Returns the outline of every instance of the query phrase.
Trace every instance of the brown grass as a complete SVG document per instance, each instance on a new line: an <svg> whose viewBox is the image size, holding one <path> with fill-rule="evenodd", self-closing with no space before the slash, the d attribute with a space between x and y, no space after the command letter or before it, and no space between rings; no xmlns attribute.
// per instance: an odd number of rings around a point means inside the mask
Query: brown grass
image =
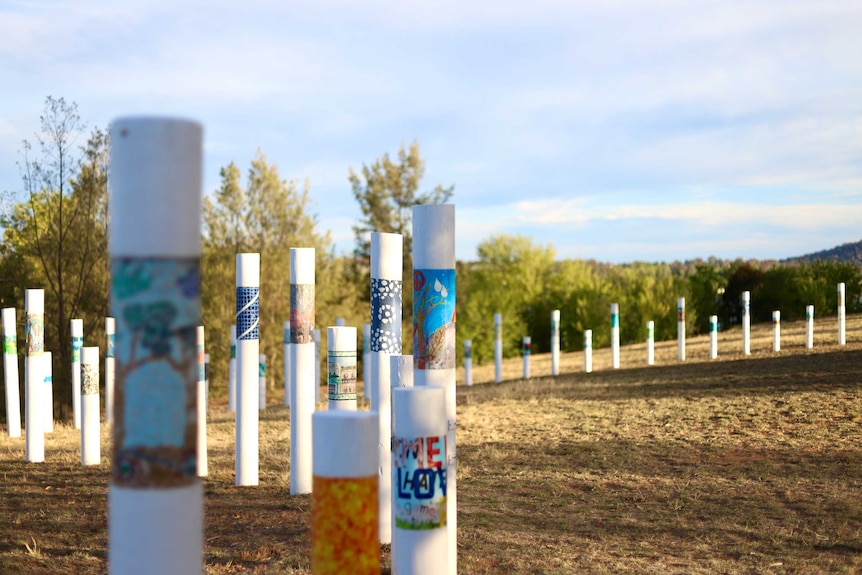
<svg viewBox="0 0 862 575"><path fill-rule="evenodd" d="M790 574L862 572L862 392L859 381L862 358L862 317L848 318L848 346L835 346L834 320L819 320L814 351L802 348L802 323L783 325L782 353L771 353L771 326L754 326L751 358L742 358L739 329L721 335L718 361L709 361L706 338L690 338L685 363L676 362L676 341L656 344L656 367L645 367L644 344L623 347L621 370L611 370L609 350L595 350L593 374L584 374L581 353L563 354L561 378L541 377L459 389L459 572L464 574L665 573ZM77 432L62 423L46 440L46 464L23 463L23 440L0 439L0 573L105 573L108 428L103 426L103 465L93 468L81 468ZM237 489L233 484L233 421L221 405L213 404L209 427L210 477L206 479L206 573L309 573L310 498L288 495L289 439L288 411L274 405L261 418L261 486ZM533 375L549 372L549 357L533 356ZM493 379L493 365L475 367L474 382ZM509 360L505 372L520 375L521 359ZM382 549L384 565L389 565L388 549Z"/></svg>

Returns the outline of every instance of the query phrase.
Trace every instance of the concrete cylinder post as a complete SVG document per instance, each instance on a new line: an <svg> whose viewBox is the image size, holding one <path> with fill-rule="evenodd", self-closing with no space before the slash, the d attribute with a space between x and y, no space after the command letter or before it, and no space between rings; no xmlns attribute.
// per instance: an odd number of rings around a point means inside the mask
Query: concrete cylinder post
<svg viewBox="0 0 862 575"><path fill-rule="evenodd" d="M236 330L236 325L231 325L230 332L230 350L229 371L228 394L228 406L229 412L236 412L236 385L237 381L236 362L236 351L237 343L236 339L237 335Z"/></svg>
<svg viewBox="0 0 862 575"><path fill-rule="evenodd" d="M379 575L381 571L378 526L378 476L377 461L378 427L377 414L373 412L343 411L327 411L313 414L313 481L311 537L312 541L311 571L315 575Z"/></svg>
<svg viewBox="0 0 862 575"><path fill-rule="evenodd" d="M592 330L584 330L584 341L583 345L584 355L584 367L585 373L592 373Z"/></svg>
<svg viewBox="0 0 862 575"><path fill-rule="evenodd" d="M290 407L291 387L291 381L292 371L290 365L290 322L284 322L283 327L283 362L284 394L284 407Z"/></svg>
<svg viewBox="0 0 862 575"><path fill-rule="evenodd" d="M371 376L370 353L371 348L370 344L371 332L371 324L365 323L362 327L362 354L363 376L363 397L369 400L371 399Z"/></svg>
<svg viewBox="0 0 862 575"><path fill-rule="evenodd" d="M392 449L394 531L393 536L392 572L401 575L434 575L445 572L451 550L447 533L447 479L447 422L444 409L445 395L443 389L431 387L393 389L394 419Z"/></svg>
<svg viewBox="0 0 862 575"><path fill-rule="evenodd" d="M195 331L200 323L200 289L202 158L202 127L196 123L175 119L149 118L122 118L111 125L112 196L110 205L111 315L116 318L115 362L116 386L112 449L112 476L108 494L108 575L199 574L203 572L203 503L201 483L196 474L197 378Z"/></svg>
<svg viewBox="0 0 862 575"><path fill-rule="evenodd" d="M43 369L44 355L44 289L26 289L25 293L26 341L25 370L25 461L30 462L44 462L44 401L43 397L44 383Z"/></svg>
<svg viewBox="0 0 862 575"><path fill-rule="evenodd" d="M806 342L805 347L808 349L812 349L814 344L814 314L815 310L813 305L806 305Z"/></svg>
<svg viewBox="0 0 862 575"><path fill-rule="evenodd" d="M654 321L648 321L646 325L647 336L646 339L646 362L648 366L654 365L655 359L654 349L655 337Z"/></svg>
<svg viewBox="0 0 862 575"><path fill-rule="evenodd" d="M845 283L842 282L837 284L838 298L837 310L838 316L838 344L842 346L846 344L846 311L845 302L846 296Z"/></svg>
<svg viewBox="0 0 862 575"><path fill-rule="evenodd" d="M715 314L709 317L710 337L710 359L716 359L718 354L718 318Z"/></svg>
<svg viewBox="0 0 862 575"><path fill-rule="evenodd" d="M751 311L750 306L750 291L742 291L742 325L743 347L743 355L750 355L750 321L751 317L750 315Z"/></svg>
<svg viewBox="0 0 862 575"><path fill-rule="evenodd" d="M83 347L80 355L81 375L81 456L83 466L99 465L101 460L100 441L100 408L99 385L100 378L99 369L99 347Z"/></svg>
<svg viewBox="0 0 862 575"><path fill-rule="evenodd" d="M105 317L105 334L106 332L105 352L105 421L112 425L114 416L113 414L115 381L115 318L111 317Z"/></svg>
<svg viewBox="0 0 862 575"><path fill-rule="evenodd" d="M196 332L197 359L198 365L196 393L197 425L197 473L200 478L208 475L207 422L207 355L205 351L205 326L198 326Z"/></svg>
<svg viewBox="0 0 862 575"><path fill-rule="evenodd" d="M357 407L356 389L357 385L357 331L355 327L345 326L327 327L328 367L328 408L332 411L356 411Z"/></svg>
<svg viewBox="0 0 862 575"><path fill-rule="evenodd" d="M258 405L259 411L264 411L266 407L266 389L267 385L266 368L266 354L259 354L259 367L258 380L259 384L258 389L259 396L258 401Z"/></svg>
<svg viewBox="0 0 862 575"><path fill-rule="evenodd" d="M772 312L773 326L773 352L780 352L780 339L781 335L780 330L780 311L776 310Z"/></svg>
<svg viewBox="0 0 862 575"><path fill-rule="evenodd" d="M71 376L72 390L73 420L75 429L81 429L81 349L83 345L83 319L72 319L70 322L71 346Z"/></svg>
<svg viewBox="0 0 862 575"><path fill-rule="evenodd" d="M531 336L525 336L522 340L522 344L523 378L528 380L531 376L531 365L530 361L531 357Z"/></svg>
<svg viewBox="0 0 862 575"><path fill-rule="evenodd" d="M319 381L316 377L316 370L320 364L316 357L316 345L313 339L315 316L315 248L290 248L290 331L291 343L290 347L292 376L291 384L290 437L291 446L290 469L290 494L307 494L312 492L313 477L312 468L312 415L315 410L316 387L319 391Z"/></svg>
<svg viewBox="0 0 862 575"><path fill-rule="evenodd" d="M370 292L371 296L370 325L370 387L371 411L377 412L379 423L378 463L379 479L379 535L381 544L389 544L392 540L392 513L391 456L392 410L391 403L392 367L391 358L400 356L402 349L403 235L399 234L371 232L371 279ZM410 377L412 382L412 356L410 366Z"/></svg>
<svg viewBox="0 0 862 575"><path fill-rule="evenodd" d="M16 312L14 308L2 308L2 329L4 361L4 375L7 433L10 438L17 438L21 436L21 420L18 363L17 335Z"/></svg>
<svg viewBox="0 0 862 575"><path fill-rule="evenodd" d="M457 470L456 419L456 282L455 259L455 205L441 205L418 205L413 207L414 305L414 381L417 386L438 386L446 389L445 402L448 431L447 439L448 455L447 468L451 471L447 476L447 530L449 541L449 575L457 575Z"/></svg>
<svg viewBox="0 0 862 575"><path fill-rule="evenodd" d="M685 298L681 296L678 300L678 361L685 361L686 357L685 308Z"/></svg>
<svg viewBox="0 0 862 575"><path fill-rule="evenodd" d="M235 481L237 486L255 486L259 484L259 352L260 254L256 253L242 253L236 255L236 331L237 335L236 380L236 446Z"/></svg>
<svg viewBox="0 0 862 575"><path fill-rule="evenodd" d="M495 371L495 383L501 383L503 378L502 371L503 343L502 336L502 313L494 313L494 349Z"/></svg>
<svg viewBox="0 0 862 575"><path fill-rule="evenodd" d="M312 331L312 335L314 346L314 382L313 391L314 403L317 404L321 401L320 393L321 371L321 332L318 328Z"/></svg>
<svg viewBox="0 0 862 575"><path fill-rule="evenodd" d="M616 369L620 368L620 335L619 312L619 303L611 303L611 344L612 368Z"/></svg>
<svg viewBox="0 0 862 575"><path fill-rule="evenodd" d="M551 316L551 376L559 376L560 356L560 310L553 310Z"/></svg>
<svg viewBox="0 0 862 575"><path fill-rule="evenodd" d="M472 340L464 340L464 355L465 385L472 386L473 382L472 377Z"/></svg>
<svg viewBox="0 0 862 575"><path fill-rule="evenodd" d="M46 351L43 356L43 400L44 414L44 433L53 433L54 429L54 411L53 388L53 357L52 352Z"/></svg>

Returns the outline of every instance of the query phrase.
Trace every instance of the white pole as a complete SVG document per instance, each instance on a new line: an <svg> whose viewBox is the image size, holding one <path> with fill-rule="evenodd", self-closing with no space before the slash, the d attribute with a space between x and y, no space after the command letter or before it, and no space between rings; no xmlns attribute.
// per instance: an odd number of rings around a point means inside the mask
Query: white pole
<svg viewBox="0 0 862 575"><path fill-rule="evenodd" d="M258 372L259 383L258 390L259 394L258 403L259 411L265 411L266 405L266 354L259 354L259 374Z"/></svg>
<svg viewBox="0 0 862 575"><path fill-rule="evenodd" d="M837 287L838 293L838 307L837 311L838 315L838 344L842 346L846 344L846 325L845 288L845 282L840 282Z"/></svg>
<svg viewBox="0 0 862 575"><path fill-rule="evenodd" d="M71 343L71 373L73 414L74 428L81 429L81 351L83 344L83 319L73 319L70 321Z"/></svg>
<svg viewBox="0 0 862 575"><path fill-rule="evenodd" d="M457 457L456 434L456 283L455 256L455 205L441 205L418 205L413 207L414 305L414 380L417 385L445 387L446 393L445 407L448 424L447 449L448 457L447 468L452 471L447 476L447 524L449 543L449 575L457 575Z"/></svg>
<svg viewBox="0 0 862 575"><path fill-rule="evenodd" d="M389 355L390 365L390 399L396 388L413 388L413 374L414 368L412 355ZM392 445L394 441L393 429L394 415L394 408L390 403L390 419L388 426L390 437L386 451L386 456L388 460L386 467L389 471L389 476L387 480L388 490L388 500L390 539L392 539L392 533L395 520L395 512L393 506L395 499L395 494L392 489L394 473L392 469ZM396 565L397 561L396 557L399 552L398 545L392 543L391 550L391 565ZM386 441L381 437L381 443Z"/></svg>
<svg viewBox="0 0 862 575"><path fill-rule="evenodd" d="M205 376L205 406L204 410L205 414L208 413L209 390L210 368L210 354L206 352L204 356L205 358L204 374Z"/></svg>
<svg viewBox="0 0 862 575"><path fill-rule="evenodd" d="M646 325L647 334L646 343L646 359L647 365L654 365L654 339L655 341L654 321L648 321Z"/></svg>
<svg viewBox="0 0 862 575"><path fill-rule="evenodd" d="M259 349L260 255L256 253L236 254L236 331L237 335L236 382L236 486L255 486L259 484L259 418L258 414L259 362Z"/></svg>
<svg viewBox="0 0 862 575"><path fill-rule="evenodd" d="M592 331L593 330L589 329L584 331L584 342L583 346L584 352L584 369L586 373L592 373Z"/></svg>
<svg viewBox="0 0 862 575"><path fill-rule="evenodd" d="M25 294L26 340L25 373L25 460L29 462L44 462L44 437L43 378L44 334L44 289L26 289Z"/></svg>
<svg viewBox="0 0 862 575"><path fill-rule="evenodd" d="M473 384L472 377L472 340L464 340L464 359L465 381L465 385L470 386Z"/></svg>
<svg viewBox="0 0 862 575"><path fill-rule="evenodd" d="M362 351L363 373L363 397L370 400L371 396L371 376L370 353L371 324L365 322L362 329Z"/></svg>
<svg viewBox="0 0 862 575"><path fill-rule="evenodd" d="M814 342L814 311L815 313L814 305L806 305L806 348L809 349L813 348Z"/></svg>
<svg viewBox="0 0 862 575"><path fill-rule="evenodd" d="M447 420L445 416L445 393L441 388L427 387L393 389L394 417L392 451L394 528L392 550L392 572L401 575L435 575L442 572L442 566L452 558L447 533L447 481L451 476L447 467Z"/></svg>
<svg viewBox="0 0 862 575"><path fill-rule="evenodd" d="M2 328L4 359L4 381L5 387L7 431L9 438L16 438L21 436L21 423L18 363L16 313L14 308L2 308Z"/></svg>
<svg viewBox="0 0 862 575"><path fill-rule="evenodd" d="M773 352L780 352L780 311L776 310L772 312L773 324Z"/></svg>
<svg viewBox="0 0 862 575"><path fill-rule="evenodd" d="M502 313L494 313L494 348L495 370L495 383L501 383L503 378L502 373Z"/></svg>
<svg viewBox="0 0 862 575"><path fill-rule="evenodd" d="M284 397L284 406L290 407L291 389L291 381L292 371L290 365L290 322L284 322L283 327L283 343Z"/></svg>
<svg viewBox="0 0 862 575"><path fill-rule="evenodd" d="M531 336L525 336L522 340L523 371L523 378L528 380L531 376L531 367L530 363L531 347Z"/></svg>
<svg viewBox="0 0 862 575"><path fill-rule="evenodd" d="M553 310L551 318L551 376L559 376L560 350L560 310Z"/></svg>
<svg viewBox="0 0 862 575"><path fill-rule="evenodd" d="M392 379L398 376L392 374L392 357L400 357L402 348L403 236L399 234L371 232L370 326L370 387L371 411L378 412L379 426L378 463L379 469L379 535L381 544L392 543L392 508L391 453L392 419L391 394ZM409 369L412 383L412 355Z"/></svg>
<svg viewBox="0 0 862 575"><path fill-rule="evenodd" d="M105 355L105 421L109 424L113 422L114 387L115 385L115 318L106 316L105 321L106 342Z"/></svg>
<svg viewBox="0 0 862 575"><path fill-rule="evenodd" d="M750 355L750 291L742 291L742 313L743 351L744 355Z"/></svg>
<svg viewBox="0 0 862 575"><path fill-rule="evenodd" d="M43 379L44 385L43 389L44 409L44 429L45 433L53 433L54 429L53 423L54 419L53 385L53 373L52 352L45 352L43 356Z"/></svg>
<svg viewBox="0 0 862 575"><path fill-rule="evenodd" d="M313 414L313 481L311 535L311 572L315 575L341 575L351 573L381 573L378 527L378 485L377 446L379 442L377 414L372 412L325 411Z"/></svg>
<svg viewBox="0 0 862 575"><path fill-rule="evenodd" d="M356 345L357 331L355 327L341 326L327 328L328 362L328 409L332 411L356 411L357 407L356 392L357 382L357 354Z"/></svg>
<svg viewBox="0 0 862 575"><path fill-rule="evenodd" d="M319 388L319 379L315 379L317 361L315 357L316 345L313 339L315 316L315 248L290 248L291 361L292 372L291 385L290 436L291 446L290 469L290 494L307 494L312 492L312 415L315 409L315 388Z"/></svg>
<svg viewBox="0 0 862 575"><path fill-rule="evenodd" d="M99 347L82 347L81 360L81 456L83 466L96 465L100 464L100 408L99 385Z"/></svg>
<svg viewBox="0 0 862 575"><path fill-rule="evenodd" d="M236 336L236 325L231 325L230 332L230 350L229 373L228 407L229 412L236 412L236 388L237 376L236 367L236 349L237 345Z"/></svg>
<svg viewBox="0 0 862 575"><path fill-rule="evenodd" d="M718 317L715 315L711 315L709 319L710 333L710 359L716 359L718 354Z"/></svg>
<svg viewBox="0 0 862 575"><path fill-rule="evenodd" d="M202 158L202 126L192 122L174 119L128 118L115 121L111 128L112 191L109 242L112 284L111 315L116 318L116 390L114 418L112 479L108 499L108 563L110 575L199 574L203 569L203 508L201 483L196 474L195 328L200 324L200 285ZM172 310L172 314L142 315L147 309ZM149 337L153 320L158 321L155 341Z"/></svg>
<svg viewBox="0 0 862 575"><path fill-rule="evenodd" d="M611 343L612 365L613 369L618 369L620 366L620 338L619 315L619 303L611 303Z"/></svg>
<svg viewBox="0 0 862 575"><path fill-rule="evenodd" d="M317 404L321 402L320 392L321 370L321 331L318 329L314 329L312 335L314 346L314 375L313 398L314 403Z"/></svg>
<svg viewBox="0 0 862 575"><path fill-rule="evenodd" d="M198 326L196 330L196 336L198 371L196 394L197 424L197 473L200 478L208 475L207 423L207 355L205 351L205 326Z"/></svg>
<svg viewBox="0 0 862 575"><path fill-rule="evenodd" d="M678 361L685 361L686 357L686 344L685 321L685 298L681 296L678 300Z"/></svg>

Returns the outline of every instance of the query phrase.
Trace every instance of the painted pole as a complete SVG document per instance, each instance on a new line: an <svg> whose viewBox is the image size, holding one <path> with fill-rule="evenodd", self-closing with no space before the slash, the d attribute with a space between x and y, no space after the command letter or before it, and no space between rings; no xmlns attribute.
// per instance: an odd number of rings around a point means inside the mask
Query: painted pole
<svg viewBox="0 0 862 575"><path fill-rule="evenodd" d="M100 448L100 408L99 385L99 346L82 348L80 358L81 374L81 457L83 466L96 465L100 464L101 455Z"/></svg>
<svg viewBox="0 0 862 575"><path fill-rule="evenodd" d="M202 127L196 123L177 119L127 118L114 121L111 128L112 199L110 204L111 314L117 321L115 357L116 390L113 432L112 478L108 498L108 563L110 575L195 574L203 571L203 507L201 482L196 475L196 328L200 323L200 287L202 156Z"/></svg>
<svg viewBox="0 0 862 575"><path fill-rule="evenodd" d="M612 365L613 369L618 369L620 366L620 338L619 315L619 303L611 303L611 343Z"/></svg>
<svg viewBox="0 0 862 575"><path fill-rule="evenodd" d="M503 346L502 335L502 313L494 313L494 348L495 370L495 382L498 383L502 382L502 350Z"/></svg>
<svg viewBox="0 0 862 575"><path fill-rule="evenodd" d="M74 429L81 429L81 349L83 345L83 319L72 319L70 323L71 341L71 372L73 415Z"/></svg>
<svg viewBox="0 0 862 575"><path fill-rule="evenodd" d="M45 352L43 356L43 379L44 433L53 433L54 429L53 423L54 419L53 382L53 362L52 352Z"/></svg>
<svg viewBox="0 0 862 575"><path fill-rule="evenodd" d="M320 394L321 366L321 331L318 329L314 329L312 333L314 348L314 386L313 391L315 404L320 403L321 399Z"/></svg>
<svg viewBox="0 0 862 575"><path fill-rule="evenodd" d="M551 376L559 376L560 352L560 310L553 310L551 318Z"/></svg>
<svg viewBox="0 0 862 575"><path fill-rule="evenodd" d="M685 321L685 298L681 296L678 300L678 361L685 361L686 357L686 344Z"/></svg>
<svg viewBox="0 0 862 575"><path fill-rule="evenodd" d="M370 353L371 324L367 323L363 324L362 333L362 351L363 373L363 397L370 400L371 396L371 376Z"/></svg>
<svg viewBox="0 0 862 575"><path fill-rule="evenodd" d="M464 359L465 381L465 385L470 386L473 384L472 377L472 340L464 340Z"/></svg>
<svg viewBox="0 0 862 575"><path fill-rule="evenodd" d="M312 574L317 575L341 575L349 573L359 575L379 575L381 571L378 526L378 471L377 467L378 419L376 412L325 411L313 413L313 484L312 507Z"/></svg>
<svg viewBox="0 0 862 575"><path fill-rule="evenodd" d="M260 255L256 253L236 254L236 324L237 328L236 387L236 449L235 480L237 486L255 486L259 484L259 349Z"/></svg>
<svg viewBox="0 0 862 575"><path fill-rule="evenodd" d="M846 344L846 318L845 295L846 294L845 287L845 283L842 282L837 284L838 298L838 307L837 311L838 315L838 344L842 346Z"/></svg>
<svg viewBox="0 0 862 575"><path fill-rule="evenodd" d="M449 575L457 574L457 455L456 432L456 304L455 237L455 205L418 205L413 207L414 306L414 382L418 385L443 387L446 391L445 409L448 423L447 446L447 469L452 471L447 476L447 525L449 544Z"/></svg>
<svg viewBox="0 0 862 575"><path fill-rule="evenodd" d="M290 321L283 323L283 355L284 399L284 406L290 407L291 389L291 379L292 373L290 361Z"/></svg>
<svg viewBox="0 0 862 575"><path fill-rule="evenodd" d="M815 313L814 305L806 305L806 349L812 349L814 344L814 311Z"/></svg>
<svg viewBox="0 0 862 575"><path fill-rule="evenodd" d="M204 412L208 413L209 388L210 370L210 356L209 352L204 354L205 362L204 368L205 384L205 407Z"/></svg>
<svg viewBox="0 0 862 575"><path fill-rule="evenodd" d="M237 380L236 373L236 349L237 345L236 336L236 325L231 325L230 332L230 350L229 373L228 407L229 412L236 412L236 384Z"/></svg>
<svg viewBox="0 0 862 575"><path fill-rule="evenodd" d="M25 461L30 462L44 462L44 423L43 392L44 385L42 372L43 368L44 344L44 289L26 289L25 295L26 339L25 374Z"/></svg>
<svg viewBox="0 0 862 575"><path fill-rule="evenodd" d="M715 315L711 315L709 319L710 333L710 359L716 359L718 354L718 317Z"/></svg>
<svg viewBox="0 0 862 575"><path fill-rule="evenodd" d="M316 345L313 339L315 316L315 248L290 248L290 285L291 331L290 360L292 372L291 384L290 436L291 446L290 469L290 494L306 494L312 492L313 476L312 463L312 415L315 410L315 388L319 388L319 379L316 379Z"/></svg>
<svg viewBox="0 0 862 575"><path fill-rule="evenodd" d="M451 559L447 531L447 421L445 415L445 393L443 389L431 387L393 389L394 416L392 450L394 531L393 536L392 572L401 575L435 575L442 572Z"/></svg>
<svg viewBox="0 0 862 575"><path fill-rule="evenodd" d="M208 476L207 421L207 401L208 397L207 382L207 360L208 354L205 353L205 326L197 326L196 333L197 361L198 365L196 393L197 425L197 476L202 477Z"/></svg>
<svg viewBox="0 0 862 575"><path fill-rule="evenodd" d="M105 353L105 421L110 424L113 423L114 413L113 409L114 403L115 373L115 318L106 316L105 321L106 342Z"/></svg>
<svg viewBox="0 0 862 575"><path fill-rule="evenodd" d="M773 326L773 352L780 352L780 311L776 310L772 312Z"/></svg>
<svg viewBox="0 0 862 575"><path fill-rule="evenodd" d="M592 330L589 329L584 331L584 369L586 373L592 373Z"/></svg>
<svg viewBox="0 0 862 575"><path fill-rule="evenodd" d="M530 363L531 349L531 337L525 336L522 340L523 371L523 378L528 380L531 376L531 367Z"/></svg>
<svg viewBox="0 0 862 575"><path fill-rule="evenodd" d="M259 411L264 411L266 407L266 387L267 383L266 376L266 354L259 354L259 366L258 379L259 383L258 390L259 394L258 403Z"/></svg>
<svg viewBox="0 0 862 575"><path fill-rule="evenodd" d="M413 380L414 364L412 355L389 355L390 365L390 399L397 388L413 388ZM386 456L389 461L386 467L389 471L387 482L389 486L389 502L388 506L390 518L389 523L394 538L395 515L394 506L396 494L392 489L394 474L392 467L392 446L394 442L394 406L390 406L390 420L388 428L390 432L389 446ZM391 562L393 566L399 564L397 556L400 552L399 545L393 541L391 548ZM448 546L448 535L443 535L446 540Z"/></svg>
<svg viewBox="0 0 862 575"><path fill-rule="evenodd" d="M370 292L371 296L370 374L371 411L377 411L379 423L378 468L379 535L381 544L392 543L392 507L391 452L392 422L391 389L392 381L398 374L392 374L392 357L400 357L402 346L403 239L401 234L371 232L371 269ZM410 378L412 383L412 355L410 361Z"/></svg>
<svg viewBox="0 0 862 575"><path fill-rule="evenodd" d="M334 411L356 411L357 407L357 352L356 345L357 331L355 327L343 326L327 327L328 361L328 409Z"/></svg>
<svg viewBox="0 0 862 575"><path fill-rule="evenodd" d="M21 436L21 421L18 364L16 309L12 308L2 308L2 329L4 360L4 377L6 408L7 433L10 438L17 438Z"/></svg>
<svg viewBox="0 0 862 575"><path fill-rule="evenodd" d="M654 365L654 342L655 336L654 325L654 321L648 321L646 325L647 334L646 341L646 359L647 365Z"/></svg>
<svg viewBox="0 0 862 575"><path fill-rule="evenodd" d="M742 291L742 312L743 316L742 319L743 351L744 355L750 355L750 291Z"/></svg>

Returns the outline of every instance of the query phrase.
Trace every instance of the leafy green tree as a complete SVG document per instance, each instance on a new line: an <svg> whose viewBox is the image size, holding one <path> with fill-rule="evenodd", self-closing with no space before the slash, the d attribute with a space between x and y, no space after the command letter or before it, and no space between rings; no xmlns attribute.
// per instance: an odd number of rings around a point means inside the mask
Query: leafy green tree
<svg viewBox="0 0 862 575"><path fill-rule="evenodd" d="M721 294L725 287L726 281L716 266L708 264L697 264L694 273L688 276L690 299L686 301L687 307L693 309L695 313L694 318L687 317L687 324L692 324L695 333L709 333L709 316L719 314L721 307Z"/></svg>

